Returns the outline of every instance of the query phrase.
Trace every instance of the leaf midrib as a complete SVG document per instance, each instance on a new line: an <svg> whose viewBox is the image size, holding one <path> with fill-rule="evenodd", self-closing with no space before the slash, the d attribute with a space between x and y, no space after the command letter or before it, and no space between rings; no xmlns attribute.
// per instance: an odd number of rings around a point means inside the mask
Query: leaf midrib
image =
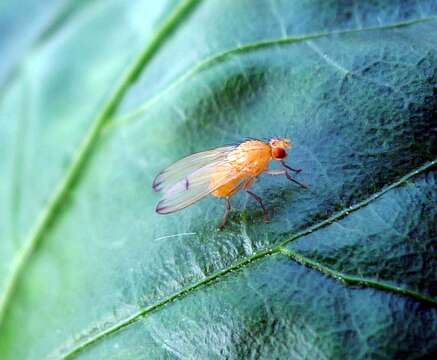
<svg viewBox="0 0 437 360"><path fill-rule="evenodd" d="M0 299L0 331L4 324L4 318L16 285L26 265L36 246L41 240L47 228L56 217L57 210L62 206L63 201L74 186L80 176L80 172L84 167L102 130L114 114L130 86L137 80L145 66L149 63L157 51L183 20L191 13L202 0L185 0L167 19L148 45L143 49L137 60L124 75L100 113L95 119L80 146L70 166L38 220L19 253L15 257L11 263L11 271L6 283L6 287L3 295ZM319 34L268 40L246 45L236 49L231 49L217 56L212 57L189 72L181 80L188 78L196 72L210 63L233 52L242 52L275 44L302 41L333 35L368 31L392 29L435 20L437 16L433 16L376 27L329 32ZM264 250L227 269L212 275L204 281L183 290L174 297L179 297L183 296L196 288L212 281L259 258L275 253L280 253L283 242L274 248ZM84 345L94 342L104 336L130 324L146 314L173 300L165 300L164 303L159 303L133 316L115 328L111 328ZM314 231L314 226L297 234L285 242L290 242L301 236L308 231ZM175 85L171 85L146 104L160 100L162 94ZM324 226L329 223L330 218L320 223L318 228ZM80 347L65 356L71 355L79 351L84 347ZM426 166L435 166L436 160ZM388 189L399 185L389 185ZM387 190L384 190L376 198Z"/></svg>
<svg viewBox="0 0 437 360"><path fill-rule="evenodd" d="M273 247L267 248L247 257L228 267L218 271L208 276L202 280L180 290L153 304L141 309L127 318L105 329L84 341L80 344L59 356L64 359L70 359L102 339L129 326L137 321L169 304L190 294L197 289L214 282L233 271L237 271L242 268L253 262L271 255L277 254L281 254L286 256L302 265L309 267L349 285L354 285L366 287L371 287L380 290L394 293L402 296L406 296L437 307L437 299L422 294L418 292L375 280L342 273L287 248L284 246L292 242L348 216L352 213L360 209L379 198L386 193L406 183L413 178L431 169L437 165L437 158L410 172L396 181L352 206L339 211L328 218L301 231L291 236Z"/></svg>
<svg viewBox="0 0 437 360"><path fill-rule="evenodd" d="M80 175L80 171L84 166L89 158L94 145L98 138L102 128L115 112L131 84L135 82L141 73L143 69L152 58L157 51L180 23L201 1L197 0L184 0L174 11L163 24L161 28L155 35L147 46L142 51L134 64L130 67L114 90L108 101L95 119L80 145L76 154L73 158L72 163L62 180L55 190L54 194L42 212L35 226L28 236L21 249L14 258L11 263L11 268L9 275L6 279L5 291L0 299L0 331L4 323L3 321L14 290L26 264L45 231L55 218L57 211L61 206L67 195L74 186Z"/></svg>

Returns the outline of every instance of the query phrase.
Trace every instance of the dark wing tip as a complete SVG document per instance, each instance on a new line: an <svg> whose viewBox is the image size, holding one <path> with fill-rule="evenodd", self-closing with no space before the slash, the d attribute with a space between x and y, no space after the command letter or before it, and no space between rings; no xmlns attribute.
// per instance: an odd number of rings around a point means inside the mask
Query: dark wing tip
<svg viewBox="0 0 437 360"><path fill-rule="evenodd" d="M167 207L163 204L164 200L160 200L162 201L159 201L155 209L156 213L161 214L166 214L171 213L168 211L168 207Z"/></svg>
<svg viewBox="0 0 437 360"><path fill-rule="evenodd" d="M162 190L162 188L161 186L163 181L160 179L162 174L165 172L163 171L161 171L155 178L153 181L152 185L152 189L156 192L158 192Z"/></svg>
<svg viewBox="0 0 437 360"><path fill-rule="evenodd" d="M154 181L152 185L152 189L156 192L158 192L162 190L163 189L159 186L163 183L162 182L156 181Z"/></svg>

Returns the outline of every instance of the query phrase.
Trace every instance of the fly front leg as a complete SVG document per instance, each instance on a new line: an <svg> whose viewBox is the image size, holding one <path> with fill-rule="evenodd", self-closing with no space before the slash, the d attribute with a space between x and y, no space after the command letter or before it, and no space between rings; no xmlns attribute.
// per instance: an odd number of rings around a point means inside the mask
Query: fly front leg
<svg viewBox="0 0 437 360"><path fill-rule="evenodd" d="M292 168L283 160L281 160L281 164L287 169L291 171L293 171L297 173L299 173L303 170L301 169L296 169Z"/></svg>
<svg viewBox="0 0 437 360"><path fill-rule="evenodd" d="M308 186L306 184L302 183L291 177L291 175L286 171L285 170L285 174L287 178L287 179L293 182L306 189L308 189Z"/></svg>
<svg viewBox="0 0 437 360"><path fill-rule="evenodd" d="M263 210L264 212L264 218L265 222L268 222L269 220L269 214L268 210L263 203L262 198L257 195L251 191L250 190L246 190L246 192L254 198L259 204Z"/></svg>
<svg viewBox="0 0 437 360"><path fill-rule="evenodd" d="M226 197L225 200L225 212L221 225L220 224L219 229L221 232L224 228L227 222L228 217L230 212L231 212L231 208L230 197Z"/></svg>
<svg viewBox="0 0 437 360"><path fill-rule="evenodd" d="M292 177L291 176L287 171L288 170L270 170L265 172L267 173L265 174L274 175L284 175L288 178L287 179L293 182L306 189L308 189L308 186L298 181Z"/></svg>

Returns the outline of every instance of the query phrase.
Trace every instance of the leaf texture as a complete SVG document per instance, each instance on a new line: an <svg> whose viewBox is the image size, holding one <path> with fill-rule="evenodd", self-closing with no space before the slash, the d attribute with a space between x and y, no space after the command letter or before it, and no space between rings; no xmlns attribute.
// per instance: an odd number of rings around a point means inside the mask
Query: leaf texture
<svg viewBox="0 0 437 360"><path fill-rule="evenodd" d="M434 1L355 2L337 0L275 1L145 1L94 1L84 2L56 1L56 7L37 5L29 28L14 26L21 16L13 3L0 6L0 28L8 28L13 35L0 37L0 50L8 56L0 64L0 196L0 359L84 358L96 359L187 358L421 358L437 352L437 258L435 193L437 154L437 6ZM289 135L295 145L288 158L291 165L304 169L298 178L311 186L307 191L279 178L261 177L253 189L271 209L272 221L266 225L258 205L242 194L233 199L234 211L224 232L215 230L223 212L221 201L211 198L174 215L160 216L153 211L159 196L150 187L157 172L190 153L237 142L246 137L262 138Z"/></svg>

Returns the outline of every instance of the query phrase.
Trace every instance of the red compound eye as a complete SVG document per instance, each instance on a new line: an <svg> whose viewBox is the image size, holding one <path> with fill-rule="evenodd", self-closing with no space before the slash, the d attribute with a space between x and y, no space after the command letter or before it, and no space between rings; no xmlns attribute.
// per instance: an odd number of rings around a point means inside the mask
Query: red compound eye
<svg viewBox="0 0 437 360"><path fill-rule="evenodd" d="M272 150L272 154L273 158L278 159L282 159L286 157L287 155L286 151L282 148L273 148Z"/></svg>

